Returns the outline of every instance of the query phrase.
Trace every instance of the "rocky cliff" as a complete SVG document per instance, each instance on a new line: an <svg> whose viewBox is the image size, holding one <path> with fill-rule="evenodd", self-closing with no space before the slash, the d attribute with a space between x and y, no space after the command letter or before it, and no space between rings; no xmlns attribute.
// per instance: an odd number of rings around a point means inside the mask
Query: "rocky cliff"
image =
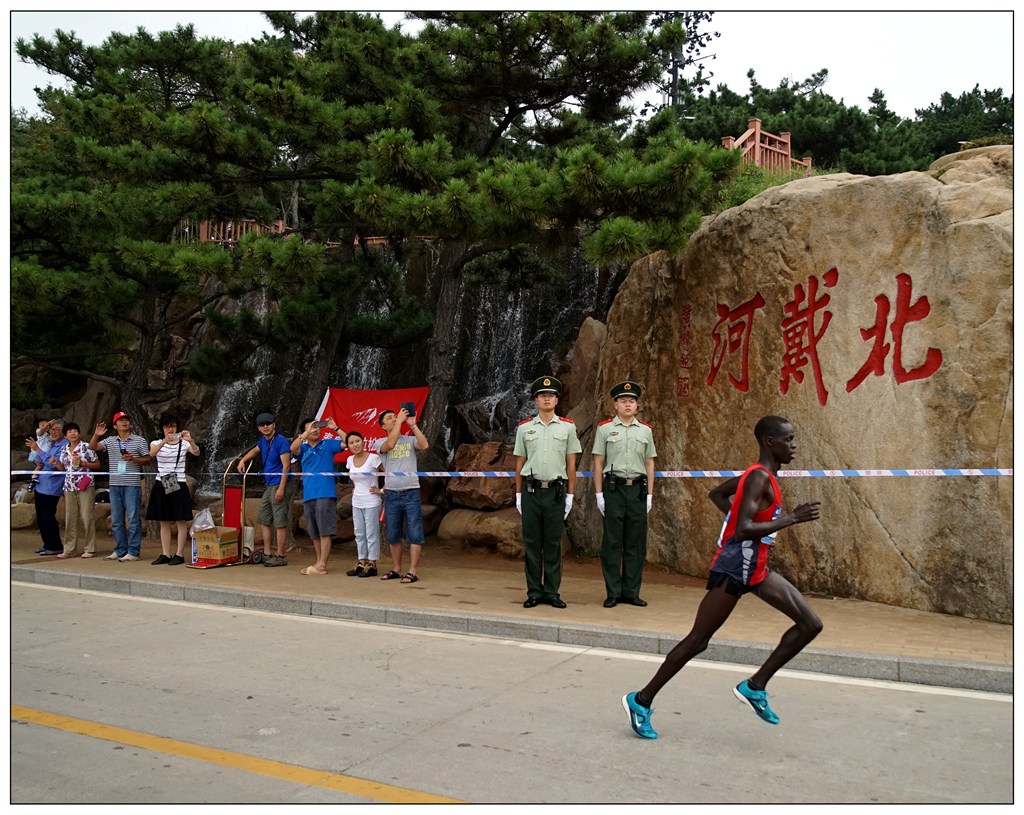
<svg viewBox="0 0 1024 815"><path fill-rule="evenodd" d="M609 313L605 338L592 328L583 331L580 348L601 347L567 372L575 383L589 374L593 389L573 400L570 412L585 433L612 409L606 394L611 384L629 376L646 384L641 417L655 426L660 471L743 469L757 457L752 427L763 414L781 414L796 426L799 451L790 468L839 470L1012 468L1012 148L993 146L942 159L928 172L871 178L843 174L806 178L767 191L741 206L706 219L682 255L654 254L634 264ZM787 505L820 499L822 520L780 532L772 565L803 590L1003 622L1012 622L1012 477L934 476L919 477L786 477L781 483ZM683 477L658 480L648 560L694 576L705 573L723 518L705 496L716 480ZM599 520L586 481L573 525L576 541L600 541ZM587 440L581 469L591 469Z"/></svg>

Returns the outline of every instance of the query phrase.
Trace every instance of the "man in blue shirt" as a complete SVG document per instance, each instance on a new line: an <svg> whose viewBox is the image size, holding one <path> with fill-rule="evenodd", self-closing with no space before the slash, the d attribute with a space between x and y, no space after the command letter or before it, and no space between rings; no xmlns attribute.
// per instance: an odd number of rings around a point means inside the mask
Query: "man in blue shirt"
<svg viewBox="0 0 1024 815"><path fill-rule="evenodd" d="M63 553L63 544L56 515L58 502L63 494L65 474L57 466L62 448L68 444L63 435L63 424L61 420L54 420L50 425L48 430L51 441L50 449L44 453L34 437L26 439L26 444L42 461L42 469L37 472L38 478L34 500L37 523L43 546L34 553L41 555L55 555Z"/></svg>
<svg viewBox="0 0 1024 815"><path fill-rule="evenodd" d="M291 452L289 440L276 432L276 419L272 414L265 412L257 416L256 423L261 435L254 447L241 457L238 466L238 473L244 473L248 462L260 454L263 464L263 473L266 487L261 498L257 520L262 529L264 566L284 566L288 564L285 555L289 521L290 508L297 484L290 477ZM271 553L271 542L276 529L276 554Z"/></svg>
<svg viewBox="0 0 1024 815"><path fill-rule="evenodd" d="M334 474L334 457L344 449L341 437L344 433L331 418L322 423L311 418L303 421L303 432L291 442L291 454L300 460L303 491L303 507L308 533L313 542L316 555L316 564L300 570L303 575L327 575L327 565L333 537L337 530L337 497ZM321 439L321 423L338 437L333 439Z"/></svg>

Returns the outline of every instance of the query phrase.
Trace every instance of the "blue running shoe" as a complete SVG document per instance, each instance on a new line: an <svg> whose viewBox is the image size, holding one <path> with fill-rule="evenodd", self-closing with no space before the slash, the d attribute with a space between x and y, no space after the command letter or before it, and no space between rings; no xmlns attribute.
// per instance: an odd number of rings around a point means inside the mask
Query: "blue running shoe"
<svg viewBox="0 0 1024 815"><path fill-rule="evenodd" d="M636 700L637 692L631 692L622 697L622 705L629 717L632 730L638 737L646 739L657 739L657 734L650 725L650 717L653 709L640 705Z"/></svg>
<svg viewBox="0 0 1024 815"><path fill-rule="evenodd" d="M781 720L772 710L768 704L766 690L756 690L750 687L748 681L744 680L732 690L734 695L742 702L748 705L761 719L770 724L778 724Z"/></svg>

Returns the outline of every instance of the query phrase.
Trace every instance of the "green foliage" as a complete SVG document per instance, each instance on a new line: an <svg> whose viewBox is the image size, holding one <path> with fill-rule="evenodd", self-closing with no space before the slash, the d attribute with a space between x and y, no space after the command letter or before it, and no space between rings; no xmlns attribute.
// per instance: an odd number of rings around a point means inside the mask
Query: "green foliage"
<svg viewBox="0 0 1024 815"><path fill-rule="evenodd" d="M945 92L937 103L917 112L926 148L938 156L957 152L961 142L994 135L1013 135L1013 101L1003 96L1002 89L981 91L976 84L972 91L963 93L958 98Z"/></svg>
<svg viewBox="0 0 1024 815"><path fill-rule="evenodd" d="M465 278L467 283L472 286L497 283L507 290L524 290L559 280L564 275L564 270L548 261L535 248L527 246L518 246L498 252L492 252L470 261L465 268Z"/></svg>
<svg viewBox="0 0 1024 815"><path fill-rule="evenodd" d="M1013 145L1013 135L996 134L966 141L961 145L961 151L980 147L996 145Z"/></svg>
<svg viewBox="0 0 1024 815"><path fill-rule="evenodd" d="M190 26L156 34L114 34L100 46L87 46L68 33L16 44L19 55L68 80L68 86L43 92L44 118L12 117L11 202L12 295L15 353L94 373L107 370L136 393L145 387L145 365L172 333L185 338L204 320L213 343L184 362L191 376L208 383L245 375L247 361L262 347L328 356L351 341L390 346L421 340L436 326L421 293L413 294L402 265L422 235L444 248L441 275L455 277L472 258L479 259L469 276L499 276L509 285L530 285L550 274L541 258L552 246L583 245L594 263L629 260L651 249L680 247L701 214L716 206L739 160L716 146L691 144L668 118L630 135L627 100L662 77L666 54L694 46L680 19L641 12L416 12L426 24L416 37L386 27L376 16L349 12L269 12L274 32L245 45L197 37ZM233 245L187 243L199 221L283 226L251 232ZM261 317L236 304L261 291L270 305ZM365 239L385 235L393 263L380 258Z"/></svg>
<svg viewBox="0 0 1024 815"><path fill-rule="evenodd" d="M722 211L741 204L770 188L811 176L827 174L831 172L821 168L817 168L807 171L796 171L786 175L769 172L753 164L746 164L743 170L727 188L721 202L716 211Z"/></svg>
<svg viewBox="0 0 1024 815"><path fill-rule="evenodd" d="M939 156L957 151L961 141L994 134L1012 135L1013 100L1002 96L1002 90L982 91L977 88L956 98L946 92L937 104L918 111L916 119L902 119L889 109L883 91L876 88L869 97L867 113L855 106L849 107L824 92L829 74L825 69L800 82L784 79L777 88L769 89L759 84L753 71L749 71L750 89L744 96L721 85L705 94L684 93L677 112L693 118L676 118L681 131L690 138L718 143L723 136L737 137L746 131L749 119L760 118L762 129L775 134L792 133L794 158L812 157L814 165L870 175L878 175L925 169Z"/></svg>

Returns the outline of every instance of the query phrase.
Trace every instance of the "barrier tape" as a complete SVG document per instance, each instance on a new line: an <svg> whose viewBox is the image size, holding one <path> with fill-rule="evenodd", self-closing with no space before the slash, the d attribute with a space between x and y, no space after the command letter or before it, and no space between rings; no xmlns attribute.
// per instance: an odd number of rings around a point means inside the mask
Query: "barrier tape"
<svg viewBox="0 0 1024 815"><path fill-rule="evenodd" d="M1013 468L940 468L936 469L875 469L833 470L779 470L778 477L846 478L853 477L954 477L1013 476ZM410 476L429 477L515 477L515 471L417 471L405 472L379 473L383 475L406 477ZM671 471L655 471L655 478L725 478L743 475L744 470L675 470ZM318 472L293 472L289 476L339 476L348 474L340 471ZM82 470L75 474L106 475L132 475L116 472ZM36 475L36 470L12 470L10 475ZM594 476L590 470L576 473L578 477L588 478ZM45 475L64 475L67 471L46 471ZM156 477L156 472L142 471L139 476ZM197 473L221 477L225 474L221 472L212 473ZM261 477L263 472L252 472L250 476ZM227 474L233 477L242 475L234 471Z"/></svg>

